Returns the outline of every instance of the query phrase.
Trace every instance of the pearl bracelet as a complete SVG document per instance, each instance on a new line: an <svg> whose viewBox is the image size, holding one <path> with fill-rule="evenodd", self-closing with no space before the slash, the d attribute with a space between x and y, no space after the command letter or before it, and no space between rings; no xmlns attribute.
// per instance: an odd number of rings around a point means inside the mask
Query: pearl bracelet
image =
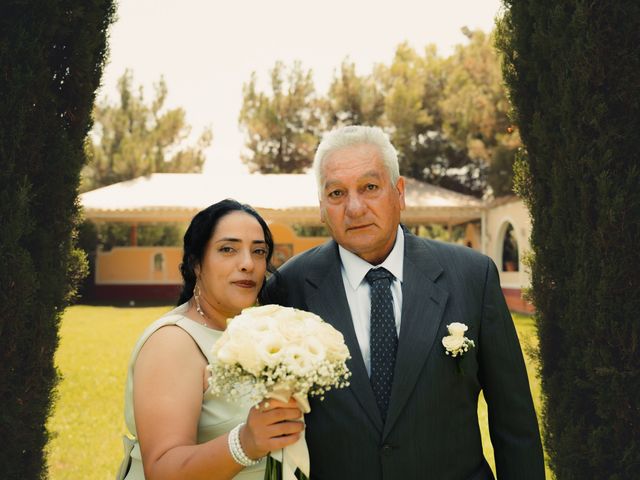
<svg viewBox="0 0 640 480"><path fill-rule="evenodd" d="M240 430L245 424L244 422L238 425L231 430L228 436L228 444L229 450L235 462L244 467L254 466L260 463L261 459L254 460L248 457L242 447L239 436Z"/></svg>

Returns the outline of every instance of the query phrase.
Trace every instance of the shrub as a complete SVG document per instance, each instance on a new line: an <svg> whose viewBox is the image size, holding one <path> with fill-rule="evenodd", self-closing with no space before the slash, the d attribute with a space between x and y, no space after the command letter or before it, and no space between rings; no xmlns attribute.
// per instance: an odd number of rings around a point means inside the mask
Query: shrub
<svg viewBox="0 0 640 480"><path fill-rule="evenodd" d="M0 344L0 438L5 439L0 454L0 470L4 479L31 479L44 477L46 473L43 451L47 438L45 423L50 412L57 376L52 357L57 347L60 315L75 287L71 282L81 276L84 261L73 246L73 231L77 210L76 201L80 170L84 162L83 143L90 126L90 113L103 66L106 47L106 32L114 11L112 0L17 1L7 0L0 7L0 156L3 165L0 171Z"/></svg>
<svg viewBox="0 0 640 480"><path fill-rule="evenodd" d="M635 0L602 0L597 2L541 0L537 1L505 0L506 12L499 21L498 46L504 55L503 70L526 151L516 162L517 187L530 209L532 220L532 296L536 307L540 341L542 386L546 402L544 412L544 439L552 468L559 479L635 479L640 469L640 332L638 317L640 310L640 168L638 164L640 148L640 54L640 4Z"/></svg>

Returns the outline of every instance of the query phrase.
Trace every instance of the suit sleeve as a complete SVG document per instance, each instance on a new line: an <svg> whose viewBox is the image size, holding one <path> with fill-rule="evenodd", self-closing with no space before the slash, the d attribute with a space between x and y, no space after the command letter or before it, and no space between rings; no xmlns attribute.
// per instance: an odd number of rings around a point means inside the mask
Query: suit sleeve
<svg viewBox="0 0 640 480"><path fill-rule="evenodd" d="M497 474L498 479L539 480L545 478L544 461L538 426L532 399L525 365L515 328L501 289L497 270L492 260L488 259L484 289L482 319L479 339L480 373L483 390L488 407L489 425L491 440L494 448Z"/></svg>

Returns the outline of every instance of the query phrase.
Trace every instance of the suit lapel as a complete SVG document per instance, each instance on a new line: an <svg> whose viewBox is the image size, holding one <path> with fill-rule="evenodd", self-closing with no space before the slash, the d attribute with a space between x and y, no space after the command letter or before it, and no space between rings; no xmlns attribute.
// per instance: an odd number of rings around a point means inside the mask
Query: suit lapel
<svg viewBox="0 0 640 480"><path fill-rule="evenodd" d="M405 232L405 253L403 267L402 302L401 327L389 409L384 427L383 440L388 434L400 415L413 389L424 364L433 346L449 293L434 282L442 272L442 268L426 244L414 236Z"/></svg>
<svg viewBox="0 0 640 480"><path fill-rule="evenodd" d="M318 252L318 256L313 265L309 268L304 287L309 309L320 316L342 333L351 356L347 364L352 374L350 381L350 389L378 431L382 431L383 424L370 383L359 346L344 288L337 245L334 241L330 241Z"/></svg>

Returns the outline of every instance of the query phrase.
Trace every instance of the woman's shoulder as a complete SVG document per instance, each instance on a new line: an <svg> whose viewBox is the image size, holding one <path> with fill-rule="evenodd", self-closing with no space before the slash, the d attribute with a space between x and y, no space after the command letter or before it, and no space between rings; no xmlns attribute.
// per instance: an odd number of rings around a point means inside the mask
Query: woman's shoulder
<svg viewBox="0 0 640 480"><path fill-rule="evenodd" d="M196 339L188 328L183 328L185 321L192 322L185 317L183 309L178 308L173 310L151 324L140 339L134 353L136 357L136 365L142 361L146 363L150 362L155 365L162 365L164 369L171 369L180 371L184 368L190 368L201 364L204 359Z"/></svg>
<svg viewBox="0 0 640 480"><path fill-rule="evenodd" d="M186 312L188 308L188 303L180 305L167 312L147 326L141 335L141 338L147 337L154 333L157 330L165 326L172 325L177 325L181 321L186 318Z"/></svg>
<svg viewBox="0 0 640 480"><path fill-rule="evenodd" d="M190 334L178 325L188 318L185 314L189 306L185 303L171 310L163 315L147 326L138 339L133 350L134 357L149 340L152 336L155 338L164 337L168 335L187 338Z"/></svg>
<svg viewBox="0 0 640 480"><path fill-rule="evenodd" d="M170 322L161 326L150 333L141 346L138 353L138 360L143 356L152 358L155 362L163 361L167 361L171 364L182 363L192 357L200 361L202 358L193 339L189 333L174 323Z"/></svg>

